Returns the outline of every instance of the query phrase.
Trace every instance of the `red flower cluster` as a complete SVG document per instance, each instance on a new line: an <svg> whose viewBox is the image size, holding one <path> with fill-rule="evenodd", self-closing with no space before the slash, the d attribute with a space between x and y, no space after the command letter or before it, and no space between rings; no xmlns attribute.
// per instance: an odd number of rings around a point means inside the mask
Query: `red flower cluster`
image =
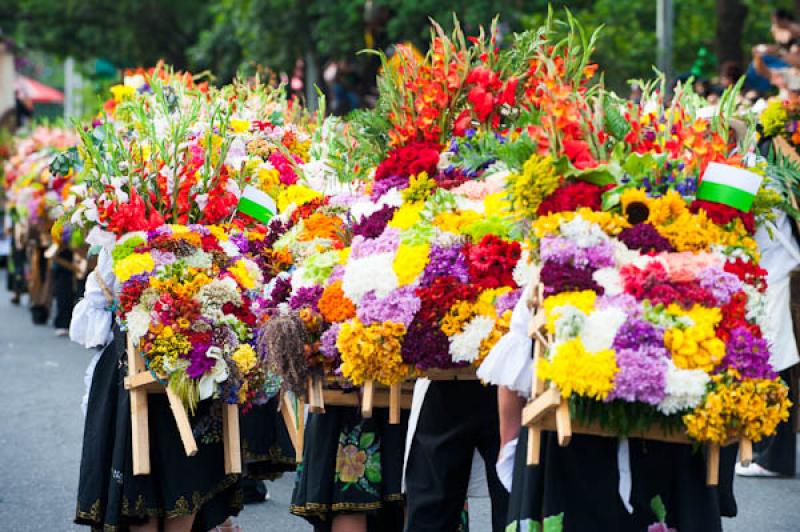
<svg viewBox="0 0 800 532"><path fill-rule="evenodd" d="M227 174L220 176L220 181L219 186L212 187L209 191L207 204L203 210L203 216L201 223L205 225L212 225L222 223L234 213L238 202L237 196L233 193L227 190L226 184L228 180Z"/></svg>
<svg viewBox="0 0 800 532"><path fill-rule="evenodd" d="M293 165L282 153L275 151L269 157L269 161L278 171L280 175L280 180L283 185L292 185L297 183L298 178L294 170ZM301 163L301 160L296 160L296 162Z"/></svg>
<svg viewBox="0 0 800 532"><path fill-rule="evenodd" d="M161 214L151 207L147 206L142 198L136 191L132 190L129 195L128 203L111 202L106 207L101 209L100 216L101 220L107 220L107 230L119 235L135 231L146 231L158 228L165 223Z"/></svg>
<svg viewBox="0 0 800 532"><path fill-rule="evenodd" d="M567 157L576 169L580 170L597 167L598 164L591 152L589 144L585 141L579 140L571 140L565 139L562 143Z"/></svg>
<svg viewBox="0 0 800 532"><path fill-rule="evenodd" d="M711 293L694 282L671 282L665 267L660 262L652 261L643 269L631 264L622 267L620 272L623 282L624 291L632 295L639 301L648 300L654 305L661 304L668 305L672 303L676 303L687 309L696 304L702 304L706 306L715 300Z"/></svg>
<svg viewBox="0 0 800 532"><path fill-rule="evenodd" d="M482 289L490 289L505 286L518 287L513 279L513 271L521 255L521 248L519 243L505 241L493 235L487 235L476 245L470 245L465 248L465 253L468 259L470 280Z"/></svg>
<svg viewBox="0 0 800 532"><path fill-rule="evenodd" d="M248 326L253 327L256 325L256 316L251 311L251 300L246 296L242 295L242 306L237 306L229 302L224 304L222 309L225 314L231 314L236 316L240 320Z"/></svg>
<svg viewBox="0 0 800 532"><path fill-rule="evenodd" d="M738 258L734 261L725 263L724 270L737 276L742 282L750 285L762 292L766 291L767 285L766 279L767 271L754 262L742 260Z"/></svg>
<svg viewBox="0 0 800 532"><path fill-rule="evenodd" d="M602 194L603 190L600 186L581 181L578 181L559 188L554 192L543 200L537 211L540 216L555 213L569 211L574 211L582 207L597 211L601 210L602 202Z"/></svg>
<svg viewBox="0 0 800 532"><path fill-rule="evenodd" d="M455 136L462 136L466 129L470 127L473 115L480 123L489 123L493 129L499 128L500 118L500 108L504 105L514 106L516 99L516 92L519 81L516 77L511 77L504 82L498 74L486 66L482 65L471 69L465 81L465 87L471 87L467 94L467 99L472 109L464 109L455 121L454 132Z"/></svg>
<svg viewBox="0 0 800 532"><path fill-rule="evenodd" d="M746 213L732 207L723 204L701 200L694 200L690 206L691 212L696 213L700 210L704 210L711 220L718 225L724 226L732 222L737 218L741 220L747 231L751 234L755 234L755 219L753 213Z"/></svg>
<svg viewBox="0 0 800 532"><path fill-rule="evenodd" d="M719 338L728 343L730 339L732 331L737 328L746 328L754 337L762 338L762 331L758 325L748 322L746 318L746 312L747 296L745 292L738 292L732 295L730 302L720 308L723 316L722 321L717 325L716 333Z"/></svg>
<svg viewBox="0 0 800 532"><path fill-rule="evenodd" d="M435 279L429 286L418 288L415 295L421 299L421 306L417 317L426 323L433 324L440 321L457 301L472 301L478 296L480 289L476 286L462 283L459 279L453 276L443 276Z"/></svg>
<svg viewBox="0 0 800 532"><path fill-rule="evenodd" d="M149 280L131 279L128 282L124 283L121 291L119 295L119 311L121 315L125 315L130 312L135 305L139 303L141 296L144 290L149 287Z"/></svg>
<svg viewBox="0 0 800 532"><path fill-rule="evenodd" d="M392 149L382 163L376 168L375 180L379 181L391 177L401 177L405 178L423 172L427 172L429 176L435 176L441 148L438 144L425 142L413 142L406 145Z"/></svg>

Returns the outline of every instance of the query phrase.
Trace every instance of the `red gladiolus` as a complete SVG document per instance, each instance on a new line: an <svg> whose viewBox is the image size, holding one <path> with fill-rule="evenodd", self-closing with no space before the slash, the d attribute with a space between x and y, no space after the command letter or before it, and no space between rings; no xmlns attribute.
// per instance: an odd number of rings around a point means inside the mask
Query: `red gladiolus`
<svg viewBox="0 0 800 532"><path fill-rule="evenodd" d="M594 158L590 150L589 144L585 141L573 140L564 140L563 145L565 153L572 164L575 168L581 170L595 167L599 164Z"/></svg>

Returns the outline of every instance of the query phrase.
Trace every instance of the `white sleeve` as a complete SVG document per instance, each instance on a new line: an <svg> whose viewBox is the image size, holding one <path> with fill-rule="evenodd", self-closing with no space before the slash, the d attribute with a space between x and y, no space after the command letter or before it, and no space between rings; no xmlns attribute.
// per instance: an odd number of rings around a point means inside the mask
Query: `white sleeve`
<svg viewBox="0 0 800 532"><path fill-rule="evenodd" d="M514 308L509 330L492 349L479 368L477 374L482 381L509 388L524 396L529 396L531 391L532 371L532 341L527 332L529 322L532 316L527 303L529 296L530 285L528 285Z"/></svg>
<svg viewBox="0 0 800 532"><path fill-rule="evenodd" d="M113 294L116 289L116 279L112 269L113 259L107 251L103 250L100 254L96 268L87 278L86 289L83 299L77 303L74 309L70 326L70 336L71 340L82 345L87 348L103 347L109 343L113 337L112 328L113 314L109 309L111 304L97 278L101 278L105 285Z"/></svg>

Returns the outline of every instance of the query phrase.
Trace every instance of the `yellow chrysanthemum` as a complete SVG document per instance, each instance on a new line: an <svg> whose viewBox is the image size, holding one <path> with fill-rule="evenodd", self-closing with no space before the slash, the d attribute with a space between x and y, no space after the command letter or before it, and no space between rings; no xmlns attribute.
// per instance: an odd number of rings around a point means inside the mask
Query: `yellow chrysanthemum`
<svg viewBox="0 0 800 532"><path fill-rule="evenodd" d="M234 133L244 133L250 129L250 121L242 119L238 119L234 118L235 119L231 119L229 124L231 129Z"/></svg>
<svg viewBox="0 0 800 532"><path fill-rule="evenodd" d="M436 227L445 232L456 234L462 234L465 228L482 219L481 215L476 212L471 210L466 211L452 212L444 212L439 214L434 218L433 223Z"/></svg>
<svg viewBox="0 0 800 532"><path fill-rule="evenodd" d="M277 204L279 211L284 212L289 206L294 205L301 206L315 199L323 197L321 193L303 185L291 185L281 191L278 197Z"/></svg>
<svg viewBox="0 0 800 532"><path fill-rule="evenodd" d="M485 197L483 201L484 207L484 212L485 216L500 216L498 217L508 216L512 211L512 203L505 192L496 192Z"/></svg>
<svg viewBox="0 0 800 532"><path fill-rule="evenodd" d="M123 259L114 263L113 270L119 281L123 283L127 281L133 276L152 271L155 266L155 262L150 252L144 253L132 253Z"/></svg>
<svg viewBox="0 0 800 532"><path fill-rule="evenodd" d="M540 358L537 367L537 376L542 379L554 383L558 388L563 397L567 398L573 394L580 396L601 400L605 399L613 388L615 376L618 370L614 351L609 349L593 353L588 352L578 338L557 345L549 360L545 358Z"/></svg>
<svg viewBox="0 0 800 532"><path fill-rule="evenodd" d="M707 372L712 371L721 361L725 354L725 343L716 336L716 327L723 317L719 308L706 308L696 304L687 312L674 303L667 308L667 312L676 317L688 317L694 324L689 327L676 327L668 329L664 335L664 344L670 351L676 366L685 369L701 369Z"/></svg>
<svg viewBox="0 0 800 532"><path fill-rule="evenodd" d="M574 307L588 315L593 310L597 296L596 292L589 290L583 291L578 291L564 292L545 298L543 305L547 321L547 329L550 334L555 334L555 322L562 314L558 311L559 307L570 306Z"/></svg>
<svg viewBox="0 0 800 532"><path fill-rule="evenodd" d="M136 92L135 88L130 86L118 84L111 87L110 90L112 94L113 100L118 103L129 99L133 97Z"/></svg>
<svg viewBox="0 0 800 532"><path fill-rule="evenodd" d="M424 203L420 202L415 203L406 203L397 210L388 225L393 228L401 230L406 230L412 227L420 220L420 216L424 208Z"/></svg>
<svg viewBox="0 0 800 532"><path fill-rule="evenodd" d="M369 379L385 385L390 385L404 380L410 373L408 365L403 362L401 351L405 328L401 323L385 322L364 326L357 318L342 325L336 343L341 355L342 362L341 367L342 375L358 387Z"/></svg>
<svg viewBox="0 0 800 532"><path fill-rule="evenodd" d="M236 363L239 370L242 374L248 374L256 365L258 360L254 349L248 344L241 344L234 352L231 356L234 362Z"/></svg>
<svg viewBox="0 0 800 532"><path fill-rule="evenodd" d="M426 245L413 245L401 244L398 249L393 262L393 268L398 280L399 286L403 286L408 285L416 281L423 271L428 262L430 246Z"/></svg>
<svg viewBox="0 0 800 532"><path fill-rule="evenodd" d="M242 287L246 289L252 289L255 285L255 279L251 274L247 267L246 263L242 259L238 259L234 265L228 268L228 270Z"/></svg>

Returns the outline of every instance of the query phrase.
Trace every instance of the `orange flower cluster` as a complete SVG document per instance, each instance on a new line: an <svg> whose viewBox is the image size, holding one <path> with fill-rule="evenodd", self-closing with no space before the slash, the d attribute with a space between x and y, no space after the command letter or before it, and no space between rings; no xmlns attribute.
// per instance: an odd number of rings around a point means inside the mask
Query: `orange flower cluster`
<svg viewBox="0 0 800 532"><path fill-rule="evenodd" d="M326 320L332 323L343 322L356 316L356 310L352 301L343 293L341 280L327 286L324 290L318 304L319 311Z"/></svg>

